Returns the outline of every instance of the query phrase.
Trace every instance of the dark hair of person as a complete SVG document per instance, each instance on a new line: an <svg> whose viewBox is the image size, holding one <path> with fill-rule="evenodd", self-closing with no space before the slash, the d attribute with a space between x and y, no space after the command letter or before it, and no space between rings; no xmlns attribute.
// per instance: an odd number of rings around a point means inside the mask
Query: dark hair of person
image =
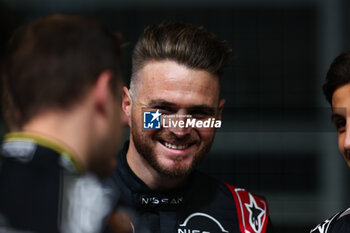
<svg viewBox="0 0 350 233"><path fill-rule="evenodd" d="M326 97L327 101L331 104L332 104L332 97L335 90L340 87L346 84L350 83L350 51L343 53L336 57L332 63L328 71L326 76L326 80L323 86L323 91Z"/></svg>
<svg viewBox="0 0 350 233"><path fill-rule="evenodd" d="M54 108L66 109L78 102L95 82L103 71L109 71L113 74L110 84L113 95L117 94L117 84L120 77L121 43L118 37L95 21L84 16L64 14L53 14L33 21L18 29L11 38L5 66L5 75L8 91L11 95L14 106L19 111L22 123L27 121L41 111Z"/></svg>
<svg viewBox="0 0 350 233"><path fill-rule="evenodd" d="M135 46L132 59L133 74L136 74L149 60L172 60L189 68L204 70L219 77L221 77L223 73L223 69L227 66L231 50L226 41L219 40L214 34L208 32L202 27L180 23L168 23L147 27Z"/></svg>

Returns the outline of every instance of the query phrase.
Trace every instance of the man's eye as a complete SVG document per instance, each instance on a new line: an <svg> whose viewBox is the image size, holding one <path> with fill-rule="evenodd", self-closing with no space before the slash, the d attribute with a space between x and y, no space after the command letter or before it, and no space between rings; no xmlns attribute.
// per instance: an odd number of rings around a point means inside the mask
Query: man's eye
<svg viewBox="0 0 350 233"><path fill-rule="evenodd" d="M345 119L339 119L334 122L334 123L338 132L343 132L345 129L346 123Z"/></svg>
<svg viewBox="0 0 350 233"><path fill-rule="evenodd" d="M195 111L191 111L191 113L189 114L191 114L193 118L203 118L201 119L211 117L214 115L212 114L204 111L198 110L193 110Z"/></svg>

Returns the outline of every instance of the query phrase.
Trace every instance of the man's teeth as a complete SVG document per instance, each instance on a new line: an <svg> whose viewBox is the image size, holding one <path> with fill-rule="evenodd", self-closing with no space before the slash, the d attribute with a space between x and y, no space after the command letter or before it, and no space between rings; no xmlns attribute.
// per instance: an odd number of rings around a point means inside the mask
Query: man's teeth
<svg viewBox="0 0 350 233"><path fill-rule="evenodd" d="M185 149L189 147L189 144L179 145L175 145L165 142L164 145L169 148L174 149L180 150L181 149Z"/></svg>

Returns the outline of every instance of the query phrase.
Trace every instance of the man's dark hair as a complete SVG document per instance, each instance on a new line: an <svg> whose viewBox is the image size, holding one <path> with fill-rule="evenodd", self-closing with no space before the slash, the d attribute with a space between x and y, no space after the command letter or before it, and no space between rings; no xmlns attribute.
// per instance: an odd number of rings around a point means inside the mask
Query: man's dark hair
<svg viewBox="0 0 350 233"><path fill-rule="evenodd" d="M340 87L346 84L350 83L350 51L349 51L339 55L339 56L335 58L330 67L327 73L326 80L325 84L323 86L323 90L326 97L329 103L332 105L332 97L335 90Z"/></svg>
<svg viewBox="0 0 350 233"><path fill-rule="evenodd" d="M62 14L53 14L31 22L17 30L11 39L5 69L6 86L11 94L14 103L20 114L22 122L26 122L41 111L54 108L68 108L82 98L88 89L95 83L102 72L108 70L113 74L110 83L112 93L117 94L117 80L120 75L120 68L121 52L119 39L101 25L93 20L82 16Z"/></svg>
<svg viewBox="0 0 350 233"><path fill-rule="evenodd" d="M229 56L231 51L226 41L221 41L213 34L208 32L202 27L187 24L177 23L170 23L168 24L163 24L147 27L135 46L132 58L133 76L150 60L172 60L189 68L204 70L219 77L223 74L223 68L227 65Z"/></svg>

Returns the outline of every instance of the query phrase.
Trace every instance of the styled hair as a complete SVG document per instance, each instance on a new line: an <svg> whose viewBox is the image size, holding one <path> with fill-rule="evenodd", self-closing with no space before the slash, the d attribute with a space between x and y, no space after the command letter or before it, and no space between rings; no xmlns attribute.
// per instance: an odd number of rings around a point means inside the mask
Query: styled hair
<svg viewBox="0 0 350 233"><path fill-rule="evenodd" d="M332 97L335 90L340 87L346 84L350 83L350 51L343 53L336 57L332 63L328 71L326 76L326 80L323 86L323 91L326 98L328 102L332 105Z"/></svg>
<svg viewBox="0 0 350 233"><path fill-rule="evenodd" d="M149 61L154 60L158 61L165 60L172 60L189 68L204 70L216 76L221 77L223 73L223 69L227 66L231 50L227 42L219 40L214 34L208 32L204 28L188 24L176 23L170 23L168 24L163 24L147 27L139 39L134 49L132 57L132 72L131 85L132 85L136 75L145 65Z"/></svg>
<svg viewBox="0 0 350 233"><path fill-rule="evenodd" d="M120 76L121 51L119 39L101 25L93 20L79 15L59 14L53 14L33 21L17 30L10 40L5 69L6 87L11 95L13 103L20 113L22 123L28 121L40 111L55 108L67 108L79 101L97 80L101 73L108 70L112 75L110 82L110 87L113 94L117 95L117 87Z"/></svg>

